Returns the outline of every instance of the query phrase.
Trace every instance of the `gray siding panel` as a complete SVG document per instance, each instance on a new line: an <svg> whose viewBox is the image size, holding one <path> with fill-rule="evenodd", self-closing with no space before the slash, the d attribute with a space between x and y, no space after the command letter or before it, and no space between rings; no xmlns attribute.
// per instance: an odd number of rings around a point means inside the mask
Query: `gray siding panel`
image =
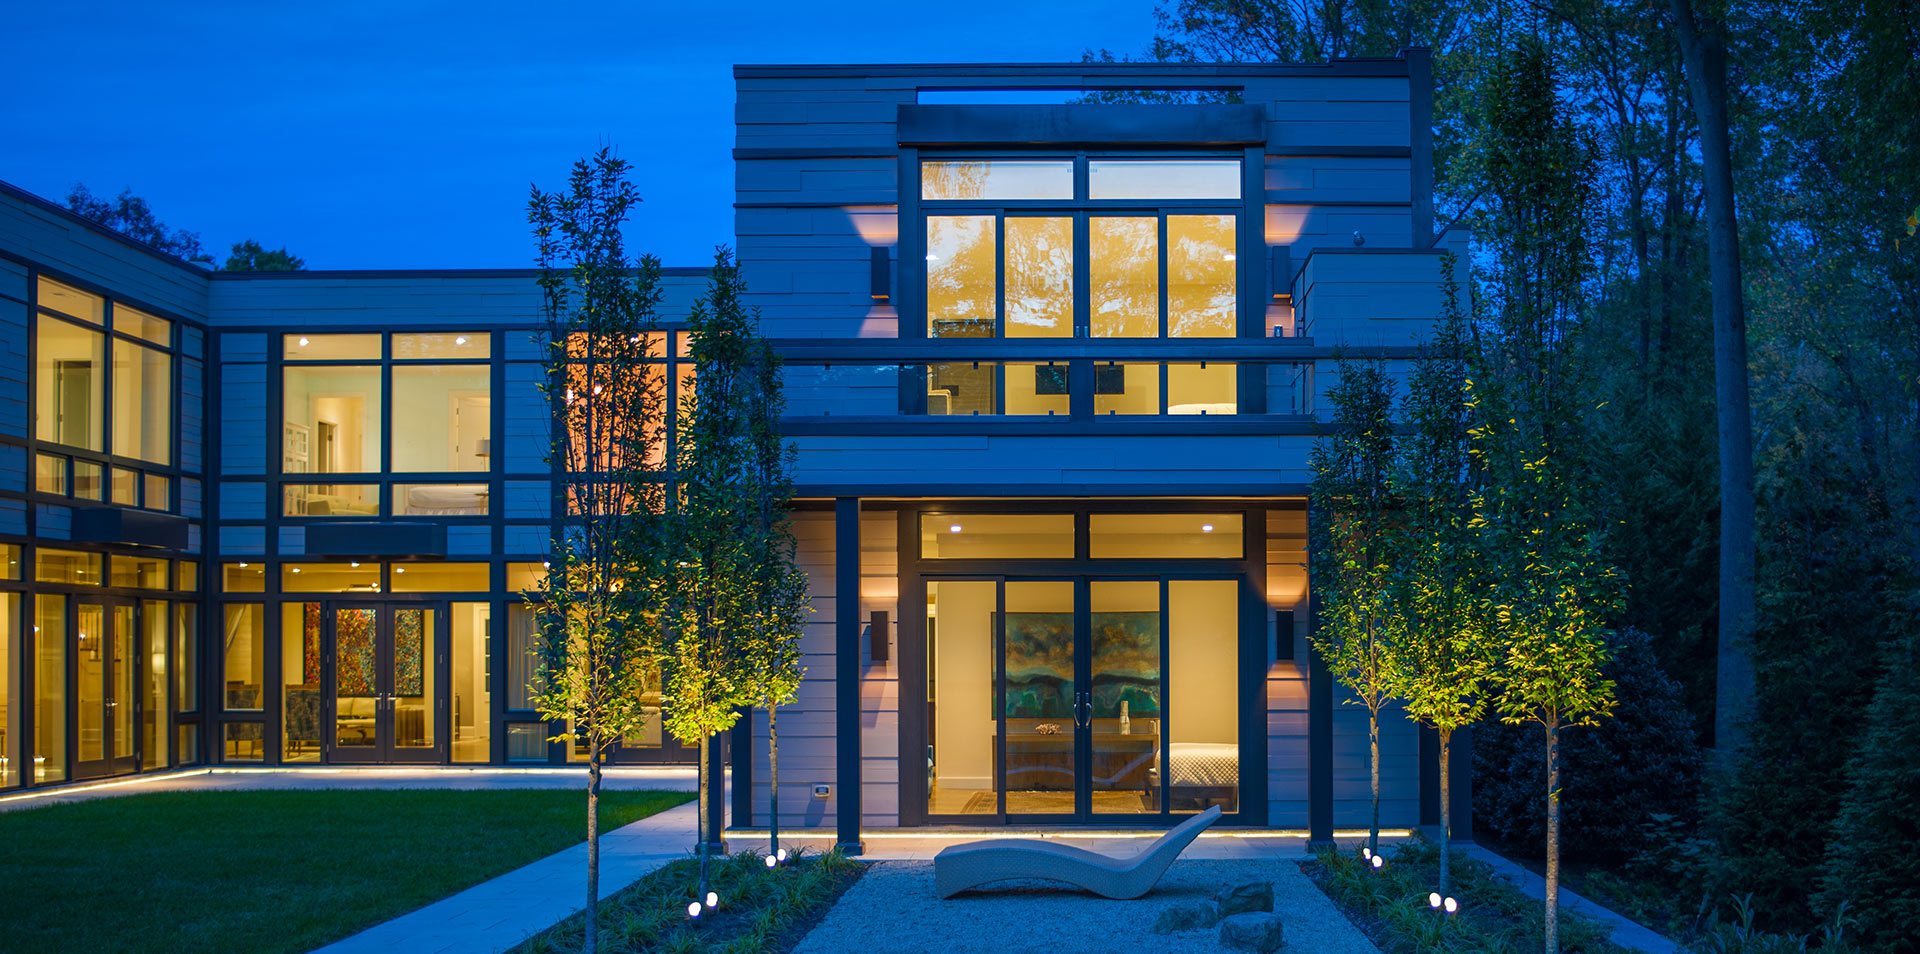
<svg viewBox="0 0 1920 954"><path fill-rule="evenodd" d="M266 473L268 410L266 406L266 364L223 364L221 371L220 391L221 395L220 460L223 474L258 475Z"/></svg>

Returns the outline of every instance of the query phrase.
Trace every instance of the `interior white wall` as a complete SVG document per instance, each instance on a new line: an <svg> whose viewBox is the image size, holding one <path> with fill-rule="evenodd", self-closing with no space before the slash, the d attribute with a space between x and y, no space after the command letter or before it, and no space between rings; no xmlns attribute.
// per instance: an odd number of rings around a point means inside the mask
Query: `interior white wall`
<svg viewBox="0 0 1920 954"><path fill-rule="evenodd" d="M996 584L990 581L945 581L933 585L929 616L935 623L934 677L936 681L934 715L938 783L946 789L992 789L992 745L996 727L992 712L992 615L996 609Z"/></svg>
<svg viewBox="0 0 1920 954"><path fill-rule="evenodd" d="M1171 742L1235 743L1237 738L1238 581L1169 581L1168 735Z"/></svg>

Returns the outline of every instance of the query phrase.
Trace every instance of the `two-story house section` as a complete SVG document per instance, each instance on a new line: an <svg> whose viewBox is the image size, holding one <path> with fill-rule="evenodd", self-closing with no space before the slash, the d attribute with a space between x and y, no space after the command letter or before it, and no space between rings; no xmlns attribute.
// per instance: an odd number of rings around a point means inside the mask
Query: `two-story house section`
<svg viewBox="0 0 1920 954"><path fill-rule="evenodd" d="M825 829L852 847L867 833L932 826L1155 826L1218 805L1233 824L1324 835L1367 819L1366 717L1311 660L1306 498L1310 456L1340 352L1405 367L1441 309L1441 252L1464 240L1433 231L1427 54L1298 66L1121 64L737 67L735 241L754 307L786 363L787 433L797 446L798 534L815 605L803 638L806 680L780 719L783 827ZM173 258L0 183L0 790L44 787L191 765L569 765L584 754L531 706L533 624L526 600L559 525L533 270L218 272ZM1384 729L1384 823L1397 828L1438 821L1434 742L1395 712ZM766 714L756 713L730 736L731 826L768 823ZM692 761L656 722L616 747L617 764ZM706 286L705 268L667 269L663 314L678 319ZM656 350L671 388L692 374L685 332L667 326Z"/></svg>
<svg viewBox="0 0 1920 954"><path fill-rule="evenodd" d="M1441 309L1441 251L1432 223L1429 60L1417 49L1397 58L1299 66L1122 64L737 67L736 233L752 301L787 362L789 433L797 444L803 557L815 578L805 686L782 726L782 824L835 825L843 843L880 828L1022 824L1157 825L1218 805L1232 823L1326 833L1366 822L1368 787L1365 717L1309 659L1306 497L1310 454L1338 353L1405 364ZM1383 822L1401 827L1438 820L1433 742L1392 712L1384 736ZM736 746L736 823L766 824L764 716L752 746Z"/></svg>

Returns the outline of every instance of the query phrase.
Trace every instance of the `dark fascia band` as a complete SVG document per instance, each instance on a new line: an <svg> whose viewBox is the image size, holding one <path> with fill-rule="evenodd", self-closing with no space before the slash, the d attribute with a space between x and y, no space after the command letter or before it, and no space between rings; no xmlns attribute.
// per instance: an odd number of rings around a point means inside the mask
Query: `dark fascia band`
<svg viewBox="0 0 1920 954"><path fill-rule="evenodd" d="M1265 106L1242 104L1184 104L936 105L903 104L898 107L898 142L909 146L978 145L1201 145L1218 146L1263 144L1266 140Z"/></svg>

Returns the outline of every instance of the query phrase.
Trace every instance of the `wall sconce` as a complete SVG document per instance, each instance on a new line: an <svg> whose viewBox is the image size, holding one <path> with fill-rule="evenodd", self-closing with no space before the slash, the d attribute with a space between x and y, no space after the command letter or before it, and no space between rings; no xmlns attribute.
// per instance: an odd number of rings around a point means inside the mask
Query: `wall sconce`
<svg viewBox="0 0 1920 954"><path fill-rule="evenodd" d="M478 439L476 442L475 456L481 458L489 458L491 449L491 439Z"/></svg>
<svg viewBox="0 0 1920 954"><path fill-rule="evenodd" d="M1275 245L1269 249L1269 286L1272 299L1277 302L1286 302L1291 300L1291 283L1292 277L1290 245Z"/></svg>
<svg viewBox="0 0 1920 954"><path fill-rule="evenodd" d="M873 661L880 662L888 661L889 655L889 613L885 611L873 611L870 615L869 629L870 643L870 654Z"/></svg>
<svg viewBox="0 0 1920 954"><path fill-rule="evenodd" d="M870 291L872 299L879 302L890 301L891 274L889 259L889 249L884 246L876 246L870 249Z"/></svg>
<svg viewBox="0 0 1920 954"><path fill-rule="evenodd" d="M1275 613L1275 658L1279 661L1291 661L1295 658L1294 647L1295 614L1293 610L1280 610Z"/></svg>

